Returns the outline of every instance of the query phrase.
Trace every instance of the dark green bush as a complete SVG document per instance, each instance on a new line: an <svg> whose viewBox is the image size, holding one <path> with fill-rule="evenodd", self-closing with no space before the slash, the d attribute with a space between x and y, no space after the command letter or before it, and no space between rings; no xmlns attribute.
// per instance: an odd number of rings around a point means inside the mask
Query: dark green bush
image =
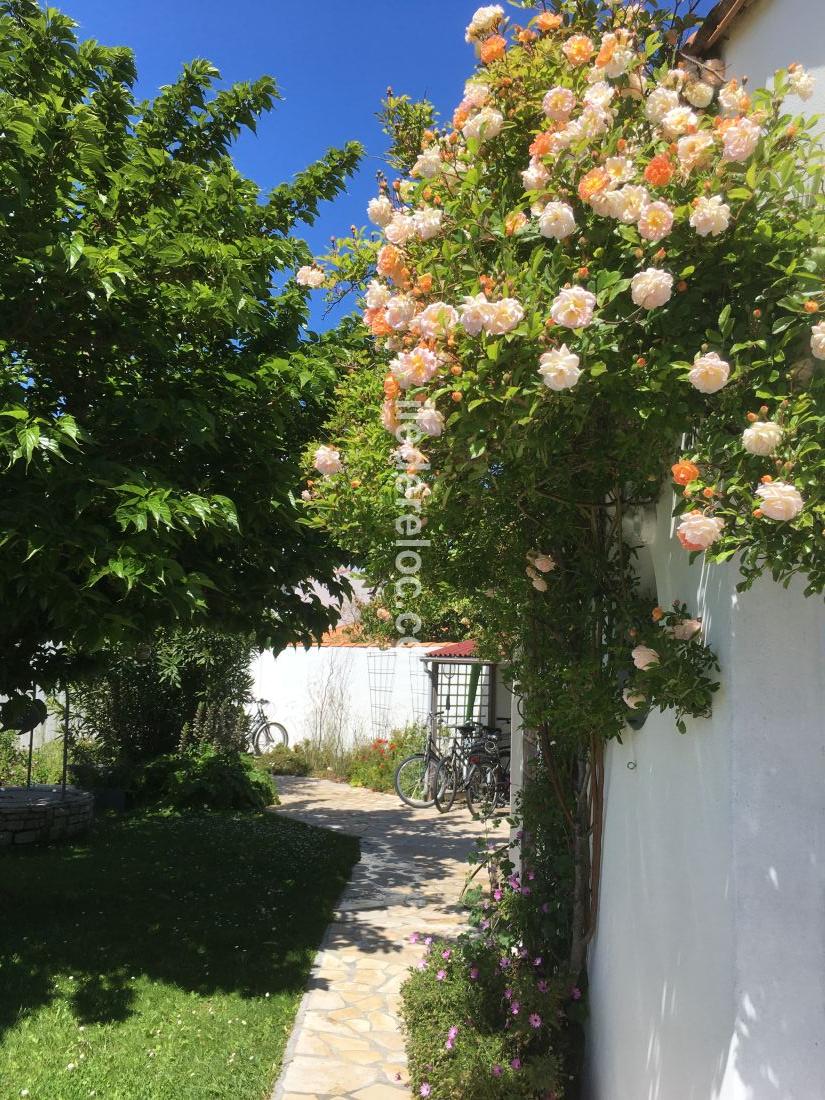
<svg viewBox="0 0 825 1100"><path fill-rule="evenodd" d="M26 756L18 747L18 734L13 730L0 731L0 786L12 786L26 783Z"/></svg>
<svg viewBox="0 0 825 1100"><path fill-rule="evenodd" d="M388 738L378 738L353 752L347 764L347 773L345 777L352 785L365 787L379 791L391 791L393 787L395 770L399 762L407 756L422 749L426 738L426 732L422 726L413 725L393 732Z"/></svg>
<svg viewBox="0 0 825 1100"><path fill-rule="evenodd" d="M242 706L230 701L218 703L199 702L191 722L185 723L181 731L180 740L180 751L211 746L217 753L245 753L247 748L249 737L249 720Z"/></svg>
<svg viewBox="0 0 825 1100"><path fill-rule="evenodd" d="M302 744L298 744L291 748L281 745L277 745L267 752L254 758L256 766L267 772L277 775L307 776L310 771L310 764Z"/></svg>
<svg viewBox="0 0 825 1100"><path fill-rule="evenodd" d="M259 810L277 802L277 792L270 776L256 767L248 755L219 753L209 746L202 749L160 756L144 765L136 774L134 785L134 799L139 804L180 809L204 808L222 810Z"/></svg>
<svg viewBox="0 0 825 1100"><path fill-rule="evenodd" d="M463 937L457 944L439 939L427 947L422 969L413 969L402 990L402 1012L410 1072L416 1096L424 1083L429 1084L432 1097L444 1100L531 1100L564 1096L560 1060L556 1053L561 999L558 984L541 977L542 970L534 966L535 959L521 959L511 953L504 956L491 944Z"/></svg>

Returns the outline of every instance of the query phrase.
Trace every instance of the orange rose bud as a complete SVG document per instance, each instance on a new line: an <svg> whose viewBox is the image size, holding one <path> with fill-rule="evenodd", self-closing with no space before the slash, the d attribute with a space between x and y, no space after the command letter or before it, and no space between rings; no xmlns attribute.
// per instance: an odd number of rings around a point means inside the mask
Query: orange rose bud
<svg viewBox="0 0 825 1100"><path fill-rule="evenodd" d="M360 487L362 483L360 479L352 479L350 484L353 489L356 489Z"/></svg>
<svg viewBox="0 0 825 1100"><path fill-rule="evenodd" d="M708 487L703 490L703 496L707 499L712 499L715 495L715 489Z"/></svg>
<svg viewBox="0 0 825 1100"><path fill-rule="evenodd" d="M427 293L431 290L433 282L433 278L431 274L425 273L418 278L417 283L418 288L420 289L422 293Z"/></svg>
<svg viewBox="0 0 825 1100"><path fill-rule="evenodd" d="M528 220L523 211L515 211L508 215L504 223L505 235L510 236L515 234L527 224Z"/></svg>
<svg viewBox="0 0 825 1100"><path fill-rule="evenodd" d="M450 367L450 373L456 377L460 376L463 372L463 368L459 365L454 365Z"/></svg>
<svg viewBox="0 0 825 1100"><path fill-rule="evenodd" d="M435 133L431 130L428 129L423 132L422 137L422 145L427 145L431 143L435 138Z"/></svg>
<svg viewBox="0 0 825 1100"><path fill-rule="evenodd" d="M757 319L761 318L762 314L762 313L761 309L757 308L755 308L752 312L753 318Z"/></svg>
<svg viewBox="0 0 825 1100"><path fill-rule="evenodd" d="M676 285L677 292L682 293L687 291L688 287L688 283L684 280L679 280Z"/></svg>
<svg viewBox="0 0 825 1100"><path fill-rule="evenodd" d="M661 607L657 606L653 610L651 616L654 622L658 622L664 617L664 611Z"/></svg>
<svg viewBox="0 0 825 1100"><path fill-rule="evenodd" d="M459 391L453 391L451 394L451 401L458 403L462 401L463 397L462 393Z"/></svg>
<svg viewBox="0 0 825 1100"><path fill-rule="evenodd" d="M809 299L804 303L803 308L805 312L810 314L814 314L818 312L819 308L818 304L812 300Z"/></svg>
<svg viewBox="0 0 825 1100"><path fill-rule="evenodd" d="M755 508L752 513L755 518L760 518L763 516L763 512L761 508Z"/></svg>
<svg viewBox="0 0 825 1100"><path fill-rule="evenodd" d="M479 56L483 64L489 64L500 59L504 56L506 48L506 41L501 35L494 35L484 41L480 47Z"/></svg>
<svg viewBox="0 0 825 1100"><path fill-rule="evenodd" d="M660 261L666 258L667 252L663 247L660 247L653 256L654 260Z"/></svg>
<svg viewBox="0 0 825 1100"><path fill-rule="evenodd" d="M578 269L577 273L577 277L584 279L588 277L589 273L589 267L583 266Z"/></svg>
<svg viewBox="0 0 825 1100"><path fill-rule="evenodd" d="M686 460L681 460L671 467L673 479L677 484L684 486L695 480L699 477L699 468L693 463Z"/></svg>
<svg viewBox="0 0 825 1100"><path fill-rule="evenodd" d="M760 479L761 483L768 484L773 482L773 477L770 475L763 475Z"/></svg>
<svg viewBox="0 0 825 1100"><path fill-rule="evenodd" d="M394 180L392 184L393 188L396 192L400 190L400 186L401 184L400 180Z"/></svg>
<svg viewBox="0 0 825 1100"><path fill-rule="evenodd" d="M754 423L759 419L758 414L752 412L748 412L746 418L749 422Z"/></svg>
<svg viewBox="0 0 825 1100"><path fill-rule="evenodd" d="M646 167L644 173L644 179L653 186L664 186L669 183L673 175L673 166L668 156L663 153L653 157Z"/></svg>
<svg viewBox="0 0 825 1100"><path fill-rule="evenodd" d="M688 498L690 498L692 494L691 495L691 490L687 488L685 488L682 493L683 497Z"/></svg>
<svg viewBox="0 0 825 1100"><path fill-rule="evenodd" d="M537 37L535 33L529 30L524 29L518 32L517 37L518 42L523 45L528 45L535 41Z"/></svg>

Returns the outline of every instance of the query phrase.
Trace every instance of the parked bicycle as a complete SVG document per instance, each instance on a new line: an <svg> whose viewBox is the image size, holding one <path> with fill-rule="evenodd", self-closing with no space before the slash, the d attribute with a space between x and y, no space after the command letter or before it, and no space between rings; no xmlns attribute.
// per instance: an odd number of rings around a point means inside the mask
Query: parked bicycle
<svg viewBox="0 0 825 1100"><path fill-rule="evenodd" d="M288 747L289 739L287 730L281 723L270 720L264 709L270 701L263 699L256 700L257 710L252 720L250 732L250 744L255 755L262 755L278 744Z"/></svg>
<svg viewBox="0 0 825 1100"><path fill-rule="evenodd" d="M434 805L443 814L451 809L458 794L463 794L469 810L474 815L484 806L498 807L509 800L509 743L503 740L500 728L484 726L477 722L471 722L459 727L450 752L439 761L435 777Z"/></svg>
<svg viewBox="0 0 825 1100"><path fill-rule="evenodd" d="M434 805L435 795L435 778L437 769L442 756L438 746L439 714L428 719L428 735L424 750L410 755L401 761L396 768L394 778L394 787L400 799L412 808L426 808Z"/></svg>

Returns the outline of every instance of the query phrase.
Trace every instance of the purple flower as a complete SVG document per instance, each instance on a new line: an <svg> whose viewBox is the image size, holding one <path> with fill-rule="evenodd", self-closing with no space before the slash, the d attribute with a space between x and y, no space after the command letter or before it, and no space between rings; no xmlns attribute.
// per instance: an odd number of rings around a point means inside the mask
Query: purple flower
<svg viewBox="0 0 825 1100"><path fill-rule="evenodd" d="M429 1097L431 1093L431 1087L429 1083L425 1082L420 1086L419 1092L421 1097Z"/></svg>
<svg viewBox="0 0 825 1100"><path fill-rule="evenodd" d="M517 840L521 840L523 839L525 834L523 830L519 829L516 834L516 838Z"/></svg>
<svg viewBox="0 0 825 1100"><path fill-rule="evenodd" d="M499 965L502 970L509 968L510 964L510 960L506 957L502 957L500 960Z"/></svg>
<svg viewBox="0 0 825 1100"><path fill-rule="evenodd" d="M520 1070L522 1064L520 1058L516 1057L516 1058L512 1059L510 1065L513 1070Z"/></svg>
<svg viewBox="0 0 825 1100"><path fill-rule="evenodd" d="M536 957L533 963L534 967L539 967L541 966L543 961L542 957Z"/></svg>
<svg viewBox="0 0 825 1100"><path fill-rule="evenodd" d="M419 932L413 932L409 937L409 943L416 944L419 940Z"/></svg>
<svg viewBox="0 0 825 1100"><path fill-rule="evenodd" d="M546 914L550 912L550 906L548 902L544 902L541 906L541 911Z"/></svg>
<svg viewBox="0 0 825 1100"><path fill-rule="evenodd" d="M531 888L527 886L521 887L521 894L524 896L530 896L531 892Z"/></svg>
<svg viewBox="0 0 825 1100"><path fill-rule="evenodd" d="M438 981L443 981L446 977L446 971L440 968L437 972L436 977Z"/></svg>
<svg viewBox="0 0 825 1100"><path fill-rule="evenodd" d="M479 975L479 969L475 966L471 966L469 972L469 976L471 980L477 980Z"/></svg>
<svg viewBox="0 0 825 1100"><path fill-rule="evenodd" d="M572 1000L577 1001L581 999L582 995L581 990L577 987L573 987L570 992L570 996Z"/></svg>
<svg viewBox="0 0 825 1100"><path fill-rule="evenodd" d="M513 995L513 989L508 987L504 991L504 996L506 1000L511 1000Z"/></svg>
<svg viewBox="0 0 825 1100"><path fill-rule="evenodd" d="M445 1041L445 1048L448 1050L452 1050L454 1045L453 1039L449 1038Z"/></svg>
<svg viewBox="0 0 825 1100"><path fill-rule="evenodd" d="M487 919L485 919L480 922L480 926L483 930L487 930L490 926L490 921Z"/></svg>
<svg viewBox="0 0 825 1100"><path fill-rule="evenodd" d="M535 873L532 871L528 871L527 878L531 881L535 880Z"/></svg>
<svg viewBox="0 0 825 1100"><path fill-rule="evenodd" d="M514 1015L518 1015L520 1011L520 1002L514 1001L511 1005L511 1013Z"/></svg>
<svg viewBox="0 0 825 1100"><path fill-rule="evenodd" d="M493 897L495 901L500 901L503 895L501 888L496 888L493 892Z"/></svg>
<svg viewBox="0 0 825 1100"><path fill-rule="evenodd" d="M429 935L425 937L424 942L425 946L430 947L433 941L433 937Z"/></svg>
<svg viewBox="0 0 825 1100"><path fill-rule="evenodd" d="M451 1026L448 1032L448 1039L455 1039L458 1033L458 1026Z"/></svg>
<svg viewBox="0 0 825 1100"><path fill-rule="evenodd" d="M529 1022L531 1026L535 1029L541 1028L542 1020L540 1015L536 1013L532 1013L529 1017Z"/></svg>
<svg viewBox="0 0 825 1100"><path fill-rule="evenodd" d="M424 970L427 964L425 959L421 959L416 963L418 970Z"/></svg>
<svg viewBox="0 0 825 1100"><path fill-rule="evenodd" d="M544 993L548 992L548 982L544 979L540 979L537 983L537 988L539 992Z"/></svg>
<svg viewBox="0 0 825 1100"><path fill-rule="evenodd" d="M450 949L444 949L441 954L443 959L448 960L451 958L452 952Z"/></svg>
<svg viewBox="0 0 825 1100"><path fill-rule="evenodd" d="M503 1067L499 1064L494 1064L491 1069L491 1072L494 1077L501 1077L503 1073Z"/></svg>

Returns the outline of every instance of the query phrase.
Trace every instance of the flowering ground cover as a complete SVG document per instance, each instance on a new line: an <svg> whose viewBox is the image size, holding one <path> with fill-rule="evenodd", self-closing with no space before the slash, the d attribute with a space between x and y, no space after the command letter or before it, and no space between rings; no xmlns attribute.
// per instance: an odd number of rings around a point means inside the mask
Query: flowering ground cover
<svg viewBox="0 0 825 1100"><path fill-rule="evenodd" d="M260 1100L273 1085L314 952L358 852L356 840L273 816L212 814L138 815L104 821L87 840L70 846L25 851L2 857L0 878L0 1097L39 1100L172 1100L223 1098Z"/></svg>

